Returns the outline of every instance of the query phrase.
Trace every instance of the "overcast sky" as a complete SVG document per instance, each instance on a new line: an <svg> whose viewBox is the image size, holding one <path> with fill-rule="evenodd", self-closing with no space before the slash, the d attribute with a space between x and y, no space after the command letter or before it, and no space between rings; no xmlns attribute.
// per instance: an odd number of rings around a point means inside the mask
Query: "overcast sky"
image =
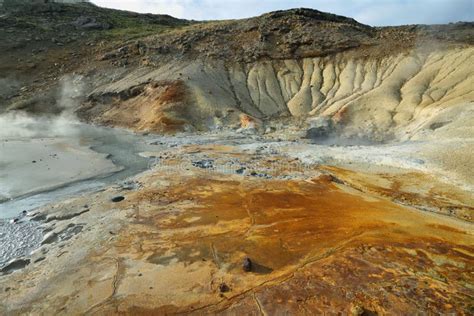
<svg viewBox="0 0 474 316"><path fill-rule="evenodd" d="M196 20L227 19L249 17L276 10L300 7L312 8L355 18L360 22L371 25L431 24L474 20L474 0L347 0L91 0L96 4L107 7L146 13L168 14L176 17Z"/></svg>

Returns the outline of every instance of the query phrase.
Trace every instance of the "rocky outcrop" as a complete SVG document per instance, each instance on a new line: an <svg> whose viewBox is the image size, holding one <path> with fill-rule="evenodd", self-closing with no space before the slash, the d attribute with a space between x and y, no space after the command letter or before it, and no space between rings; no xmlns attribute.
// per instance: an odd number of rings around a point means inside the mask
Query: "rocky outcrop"
<svg viewBox="0 0 474 316"><path fill-rule="evenodd" d="M95 18L85 16L81 16L71 23L74 26L79 29L97 29L101 30L102 29L109 29L110 25L106 23L102 23L98 22Z"/></svg>
<svg viewBox="0 0 474 316"><path fill-rule="evenodd" d="M197 58L249 63L265 60L275 60L298 59L327 56L349 51L360 57L374 56L383 57L409 51L421 46L428 45L445 46L451 43L474 44L472 37L473 23L458 23L447 25L424 26L419 25L377 28L362 24L350 18L310 9L295 9L273 12L249 19L226 21L214 21L210 23L200 23L178 31L166 33L143 39L143 43L147 51L146 58L150 64L159 65L167 58L193 60Z"/></svg>

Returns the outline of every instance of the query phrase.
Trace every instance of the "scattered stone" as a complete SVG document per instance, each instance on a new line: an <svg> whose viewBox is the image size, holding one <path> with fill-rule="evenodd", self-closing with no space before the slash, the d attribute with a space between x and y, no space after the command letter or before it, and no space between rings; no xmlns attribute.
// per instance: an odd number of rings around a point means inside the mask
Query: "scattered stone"
<svg viewBox="0 0 474 316"><path fill-rule="evenodd" d="M114 197L110 200L115 203L120 202L126 199L124 198L126 197L121 196L118 196Z"/></svg>
<svg viewBox="0 0 474 316"><path fill-rule="evenodd" d="M253 171L249 174L254 177L258 177L267 179L271 179L272 177L272 176L265 173L260 173Z"/></svg>
<svg viewBox="0 0 474 316"><path fill-rule="evenodd" d="M245 172L246 168L244 167L237 169L236 172L238 174L243 174Z"/></svg>
<svg viewBox="0 0 474 316"><path fill-rule="evenodd" d="M196 167L204 169L211 169L215 166L213 166L214 161L210 159L208 159L204 160L196 161L192 162L192 164L195 168Z"/></svg>
<svg viewBox="0 0 474 316"><path fill-rule="evenodd" d="M243 266L242 266L244 271L247 272L253 271L252 270L252 260L251 262L250 258L246 257L247 258L244 258L243 262Z"/></svg>
<svg viewBox="0 0 474 316"><path fill-rule="evenodd" d="M229 286L225 283L222 283L219 285L219 289L220 293L225 293L230 291L230 290Z"/></svg>
<svg viewBox="0 0 474 316"><path fill-rule="evenodd" d="M333 123L330 117L318 117L313 119L309 120L310 128L306 131L306 135L305 138L310 139L319 139L328 137L329 135L333 130Z"/></svg>

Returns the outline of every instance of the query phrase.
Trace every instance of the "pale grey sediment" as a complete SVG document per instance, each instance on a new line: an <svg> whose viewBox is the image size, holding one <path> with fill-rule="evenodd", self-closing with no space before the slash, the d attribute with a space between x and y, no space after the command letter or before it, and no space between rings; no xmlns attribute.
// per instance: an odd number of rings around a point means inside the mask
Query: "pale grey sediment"
<svg viewBox="0 0 474 316"><path fill-rule="evenodd" d="M40 245L42 238L42 231L39 223L32 221L25 220L17 222L15 222L4 220L0 220L0 268L4 267L11 259L26 256Z"/></svg>
<svg viewBox="0 0 474 316"><path fill-rule="evenodd" d="M101 154L106 155L106 159L115 165L115 169L109 168L107 172L99 171L97 175L91 174L85 178L73 179L66 179L62 182L56 185L47 187L43 187L39 182L32 192L18 196L10 200L6 199L0 202L0 219L7 219L15 217L23 211L30 211L54 201L97 190L107 185L124 179L145 170L148 166L148 159L137 155L142 151L146 150L152 145L147 145L147 138L124 130L103 128L84 124L80 126L80 133L81 141L85 143L95 152ZM61 173L63 170L56 170L53 161L49 169L43 172L56 173ZM13 178L15 176L15 172L10 172ZM22 181L28 182L27 176ZM8 185L8 179L4 182ZM32 139L31 142L39 140Z"/></svg>

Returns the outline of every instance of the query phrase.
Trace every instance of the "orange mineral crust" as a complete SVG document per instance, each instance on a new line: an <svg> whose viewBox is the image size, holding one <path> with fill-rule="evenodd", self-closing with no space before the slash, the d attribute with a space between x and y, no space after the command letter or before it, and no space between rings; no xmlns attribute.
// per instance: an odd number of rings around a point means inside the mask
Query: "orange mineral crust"
<svg viewBox="0 0 474 316"><path fill-rule="evenodd" d="M124 264L117 294L113 299L97 307L97 311L118 311L128 313L166 313L183 312L210 313L261 313L273 314L283 312L302 314L329 312L349 312L355 309L384 313L413 313L420 310L454 312L468 309L467 298L474 293L468 286L472 283L473 239L468 230L449 226L455 220L425 214L395 204L386 200L346 191L327 181L272 181L225 179L219 177L204 176L185 178L170 184L166 190L145 190L130 196L127 203L135 208L132 225L121 231L113 250ZM241 266L246 256L253 262L252 272L245 272ZM228 287L228 291L221 291L223 283ZM142 279L137 279L138 272L143 274ZM128 271L127 266L136 267Z"/></svg>
<svg viewBox="0 0 474 316"><path fill-rule="evenodd" d="M148 154L163 157L160 164L135 178L133 188L114 187L61 202L38 211L46 235L42 244L23 268L0 277L0 313L115 314L152 315L190 313L201 314L259 315L292 314L298 315L331 314L415 314L419 312L465 314L472 310L474 247L472 223L459 215L468 214L473 204L471 196L462 190L422 173L390 170L385 171L329 166L302 166L298 159L264 155L253 165L256 156L229 145L191 145L182 147L178 153ZM442 211L456 206L467 211L450 213ZM237 172L243 163L246 168Z"/></svg>

